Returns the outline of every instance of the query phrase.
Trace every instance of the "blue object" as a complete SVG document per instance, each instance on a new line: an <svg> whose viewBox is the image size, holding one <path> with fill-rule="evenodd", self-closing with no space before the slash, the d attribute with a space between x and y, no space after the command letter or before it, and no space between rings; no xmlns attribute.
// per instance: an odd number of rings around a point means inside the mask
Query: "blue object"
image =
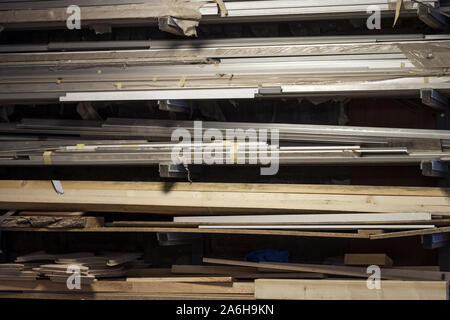
<svg viewBox="0 0 450 320"><path fill-rule="evenodd" d="M245 258L246 261L257 262L263 261L270 262L288 262L289 260L289 252L287 251L265 250L260 250L249 253Z"/></svg>

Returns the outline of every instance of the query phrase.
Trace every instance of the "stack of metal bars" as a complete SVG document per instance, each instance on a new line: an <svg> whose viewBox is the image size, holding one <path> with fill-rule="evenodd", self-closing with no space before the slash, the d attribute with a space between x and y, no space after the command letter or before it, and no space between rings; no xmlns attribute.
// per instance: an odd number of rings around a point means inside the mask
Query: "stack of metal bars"
<svg viewBox="0 0 450 320"><path fill-rule="evenodd" d="M419 164L425 161L450 161L450 132L439 130L400 129L384 128L263 123L203 122L135 119L109 119L104 122L98 121L25 119L20 123L0 124L2 136L0 143L0 165L154 165L173 162L173 154L189 154L188 164L193 164L196 156L203 160L199 164L211 164L204 159L212 152L224 162L212 164L240 165L262 165L267 157L277 157L281 165L300 164ZM193 139L180 142L172 136L175 129L184 129ZM213 129L218 133L214 139L203 139L205 133ZM276 142L271 133L275 128L280 140ZM239 137L234 136L239 128L243 134ZM261 140L261 132L268 134Z"/></svg>
<svg viewBox="0 0 450 320"><path fill-rule="evenodd" d="M445 35L430 36L410 35L404 36L349 37L334 37L322 39L286 38L241 40L187 41L150 42L150 50L129 50L70 52L45 52L5 53L0 55L0 99L2 103L51 101L120 101L174 99L252 99L256 97L319 96L399 96L418 97L421 89L435 89L450 94L449 54L450 38Z"/></svg>

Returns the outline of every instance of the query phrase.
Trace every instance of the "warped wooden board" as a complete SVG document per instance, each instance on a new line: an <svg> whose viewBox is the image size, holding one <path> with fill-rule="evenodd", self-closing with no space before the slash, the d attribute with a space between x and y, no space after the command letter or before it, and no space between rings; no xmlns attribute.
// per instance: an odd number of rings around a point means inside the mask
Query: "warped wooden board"
<svg viewBox="0 0 450 320"><path fill-rule="evenodd" d="M135 278L129 277L125 280L128 282L150 282L152 283L167 282L194 283L232 283L234 278L230 277L212 277L214 276L206 277L187 277L173 276L171 277L143 277Z"/></svg>
<svg viewBox="0 0 450 320"><path fill-rule="evenodd" d="M59 258L79 258L83 257L94 256L94 253L90 252L80 252L65 254L49 254L44 251L40 251L36 252L33 252L22 256L18 256L15 260L15 262L22 262L43 261L51 261L55 260Z"/></svg>
<svg viewBox="0 0 450 320"><path fill-rule="evenodd" d="M403 281L381 280L381 290L373 289L368 289L366 280L301 280L257 279L255 282L255 295L256 299L317 300L448 300L448 283L445 281Z"/></svg>
<svg viewBox="0 0 450 320"><path fill-rule="evenodd" d="M73 212L67 211L22 211L17 214L19 216L50 216L65 217L82 216L86 214L86 212L77 211Z"/></svg>
<svg viewBox="0 0 450 320"><path fill-rule="evenodd" d="M142 257L143 254L141 253L119 253L114 256L110 257L110 258L107 263L107 265L111 267L126 263L134 261Z"/></svg>
<svg viewBox="0 0 450 320"><path fill-rule="evenodd" d="M234 234L257 235L267 235L290 236L315 237L342 238L358 238L369 239L369 234L354 233L334 232L302 231L276 230L257 230L235 229L210 229L188 228L169 228L147 227L103 227L101 228L75 229L64 229L63 232L118 232L131 233L135 232L139 233L146 232L158 232L189 233L212 234ZM38 232L61 232L61 230L48 228L6 228L1 231L17 232L19 231Z"/></svg>
<svg viewBox="0 0 450 320"><path fill-rule="evenodd" d="M254 267L263 267L267 269L284 270L303 272L314 272L335 275L368 278L367 268L361 267L326 265L300 264L288 263L262 262L249 262L223 259L203 258L203 263L221 264L228 265ZM387 268L381 268L381 278L385 279L402 280L420 280L437 281L450 280L450 272L441 272L429 271Z"/></svg>
<svg viewBox="0 0 450 320"><path fill-rule="evenodd" d="M367 212L418 213L427 212L444 216L450 215L450 197L411 196L369 195L278 193L233 192L211 191L178 191L174 192L127 189L133 185L114 183L115 188L106 182L107 188L103 188L103 182L81 182L63 181L64 193L63 197L56 194L50 181L1 181L0 186L0 209L37 209L44 208L52 210L62 210L113 211L153 213L181 214L227 212L237 212L242 211L263 213L268 212Z"/></svg>
<svg viewBox="0 0 450 320"><path fill-rule="evenodd" d="M176 283L158 283L138 282L116 281L96 281L96 282L82 286L79 292L106 292L129 293L183 293L228 294L254 294L254 282L235 282L231 285L227 284L219 285L220 284ZM67 288L66 284L53 282L48 280L39 280L35 281L0 281L0 291L23 291L58 292L74 292Z"/></svg>
<svg viewBox="0 0 450 320"><path fill-rule="evenodd" d="M206 274L230 274L253 273L257 272L257 268L250 267L230 266L218 266L196 265L172 265L171 272L175 274L201 274L199 273Z"/></svg>
<svg viewBox="0 0 450 320"><path fill-rule="evenodd" d="M170 276L171 274L171 268L133 268L125 270L125 276L130 277L153 277L151 276L157 277L161 277Z"/></svg>
<svg viewBox="0 0 450 320"><path fill-rule="evenodd" d="M344 259L344 264L346 265L367 266L372 265L376 265L385 267L389 267L392 266L393 262L391 258L385 254L345 254Z"/></svg>
<svg viewBox="0 0 450 320"><path fill-rule="evenodd" d="M397 269L401 269L418 270L435 271L440 271L440 267L438 266L398 266L394 267Z"/></svg>
<svg viewBox="0 0 450 320"><path fill-rule="evenodd" d="M374 235L370 235L370 239L380 239L395 238L404 237L415 236L431 234L443 233L450 232L450 227L442 227L440 228L418 230L402 231L386 233Z"/></svg>
<svg viewBox="0 0 450 320"><path fill-rule="evenodd" d="M212 224L225 224L236 223L252 225L254 223L262 224L285 223L299 224L306 223L315 223L320 224L324 222L329 223L339 222L346 223L373 222L384 223L384 221L397 221L397 223L404 221L430 221L432 216L428 213L380 213L374 214L368 213L356 214L358 213L348 214L340 213L342 214L309 214L271 215L260 215L206 216L180 217L174 217L174 223L195 223L200 224L202 228L205 223Z"/></svg>
<svg viewBox="0 0 450 320"><path fill-rule="evenodd" d="M256 268L221 266L190 265L172 265L172 274L195 274L228 275L238 279L245 279L268 278L325 278L324 274L317 273L299 272L279 272L272 269L268 272L261 272Z"/></svg>

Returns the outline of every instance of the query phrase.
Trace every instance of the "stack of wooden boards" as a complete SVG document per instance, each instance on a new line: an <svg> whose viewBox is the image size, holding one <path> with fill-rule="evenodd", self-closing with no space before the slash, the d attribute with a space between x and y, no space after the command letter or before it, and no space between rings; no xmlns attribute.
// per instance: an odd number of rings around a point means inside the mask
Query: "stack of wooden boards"
<svg viewBox="0 0 450 320"><path fill-rule="evenodd" d="M254 262L220 259L204 258L204 265L174 265L170 268L144 268L127 271L125 276L114 281L104 280L82 282L80 290L68 290L65 284L46 280L27 281L0 281L0 297L20 297L13 292L19 291L22 296L37 298L92 299L159 299L164 298L179 299L302 299L325 300L335 299L418 300L448 300L448 288L449 272L442 272L435 266L392 266L393 260L384 254L348 254L345 258L345 265L318 265L291 263ZM368 285L367 279L370 275L366 267L374 264L380 267L381 287L372 289Z"/></svg>
<svg viewBox="0 0 450 320"><path fill-rule="evenodd" d="M90 252L82 252L66 254L50 254L40 251L17 257L15 262L19 263L16 268L29 269L35 275L34 279L26 279L29 280L36 280L36 276L56 282L61 282L65 283L69 277L79 270L81 283L91 283L100 278L108 278L123 277L128 269L145 265L142 260L137 260L143 255L140 253L107 253L100 255L96 255ZM17 278L14 274L6 280L21 280L20 273Z"/></svg>
<svg viewBox="0 0 450 320"><path fill-rule="evenodd" d="M66 210L108 212L128 212L177 215L173 221L115 221L112 227L96 227L80 229L66 229L70 231L87 232L167 232L278 235L361 238L377 239L449 232L450 218L450 190L441 188L328 185L201 183L119 182L79 181L63 181L64 196L55 192L51 181L0 181L0 209ZM51 231L51 228L36 228L36 231ZM7 231L23 230L19 228L6 228Z"/></svg>
<svg viewBox="0 0 450 320"><path fill-rule="evenodd" d="M20 280L22 281L37 280L39 273L30 269L29 265L28 267L23 264L13 263L5 263L0 265L0 281Z"/></svg>

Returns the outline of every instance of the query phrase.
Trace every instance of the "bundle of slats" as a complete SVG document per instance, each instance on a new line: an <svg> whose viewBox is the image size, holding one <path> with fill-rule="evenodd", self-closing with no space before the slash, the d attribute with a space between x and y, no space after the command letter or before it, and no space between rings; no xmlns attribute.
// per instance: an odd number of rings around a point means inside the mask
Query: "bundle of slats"
<svg viewBox="0 0 450 320"><path fill-rule="evenodd" d="M81 282L86 284L91 283L97 279L102 278L119 278L125 275L127 270L137 265L143 265L138 259L143 255L139 253L115 253L105 254L97 256L88 252L84 253L62 254L48 254L44 252L36 252L24 256L20 256L14 261L23 263L31 268L37 274L44 278L48 278L52 281L59 282L66 282L69 276L73 275L79 268ZM37 263L37 261L48 261L45 263Z"/></svg>
<svg viewBox="0 0 450 320"><path fill-rule="evenodd" d="M235 22L258 21L273 21L296 20L331 19L366 18L367 6L374 5L379 7L383 15L394 15L396 0L366 0L362 1L346 0L323 1L319 2L310 0L306 1L285 0L271 1L266 0L234 1L213 1L209 0L201 1L191 0L186 2L184 7L179 8L179 10L189 8L188 3L200 3L199 8L205 22L220 22L231 21ZM130 20L147 18L153 23L157 15L147 13L146 17L140 11L147 11L158 10L162 5L156 0L96 0L92 1L82 0L76 3L88 12L88 9L94 9L88 20L92 20L98 23L105 20L109 17L108 23L115 24L126 18ZM26 12L30 15L27 19L5 20L5 22L28 23L39 21L44 22L42 14L38 11L45 9L67 8L71 3L65 0L41 1L30 1L0 1L0 9L12 14L12 10L16 10L18 16ZM402 16L417 16L418 4L408 0L403 0L404 5L401 9ZM97 6L105 6L114 8L118 11L128 11L126 15L111 15L107 16L98 14L94 15ZM421 0L420 2L429 6L439 6L439 0ZM48 21L47 25L51 22L60 22L57 16L47 15ZM171 6L179 3L170 0ZM181 17L172 13L173 17ZM33 11L24 11L28 9L33 9ZM10 15L3 15L5 19ZM170 11L165 14L169 15Z"/></svg>
<svg viewBox="0 0 450 320"><path fill-rule="evenodd" d="M177 34L196 35L195 29L202 16L200 9L205 3L201 1L182 0L172 1L161 0L141 1L114 1L108 0L84 1L76 2L79 12L69 6L75 5L69 1L63 0L59 1L28 1L20 3L16 2L9 3L5 2L0 3L0 22L3 27L10 29L23 29L28 27L39 28L65 27L68 20L77 17L74 15L77 11L82 20L83 28L88 27L94 28L99 33L111 32L111 25L136 24L142 24L147 25L156 23L160 19L171 17L171 21ZM210 13L217 13L217 9L211 8ZM160 28L165 31L171 31L171 28Z"/></svg>
<svg viewBox="0 0 450 320"><path fill-rule="evenodd" d="M195 159L200 158L203 165L212 164L206 156L214 149L216 164L237 165L235 164L262 165L266 159L265 154L282 165L297 164L382 164L417 163L440 160L445 161L450 158L450 135L447 131L437 130L385 128L265 123L240 123L121 119L111 119L103 121L24 119L19 123L8 123L0 125L1 138L0 145L0 165L155 165L163 163L173 163L173 151L183 148L183 157L187 164L201 164ZM170 140L175 129L185 129L191 134L192 139L181 144ZM215 129L222 134L222 139L216 137L217 141L194 140L199 133L203 135L211 129ZM278 131L280 143L260 141L261 133L269 131L267 139L272 139L272 130ZM244 132L243 136L231 137L229 132Z"/></svg>
<svg viewBox="0 0 450 320"><path fill-rule="evenodd" d="M419 97L420 90L435 89L445 93L449 91L449 45L448 36L405 35L393 37L386 36L366 37L340 37L328 39L280 38L265 40L258 39L254 40L237 39L208 42L166 43L150 50L124 50L98 51L94 49L85 52L31 53L5 53L0 56L0 102L53 101L116 101L182 99L252 99L256 97L275 97L336 96L402 96ZM59 68L62 63L67 68Z"/></svg>

